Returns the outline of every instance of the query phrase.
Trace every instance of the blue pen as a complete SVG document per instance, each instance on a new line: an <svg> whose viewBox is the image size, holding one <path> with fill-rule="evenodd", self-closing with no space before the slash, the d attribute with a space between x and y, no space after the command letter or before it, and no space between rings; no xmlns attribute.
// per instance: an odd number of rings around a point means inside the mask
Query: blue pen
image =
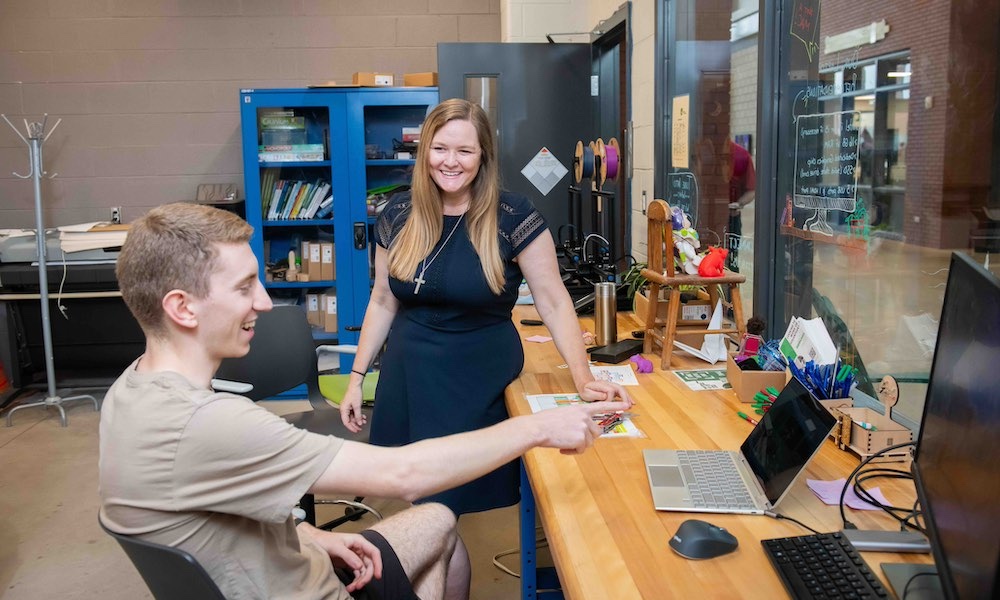
<svg viewBox="0 0 1000 600"><path fill-rule="evenodd" d="M807 363L807 375L810 379L811 386L815 395L822 399L826 398L825 390L820 373L820 368L813 360L809 363Z"/></svg>

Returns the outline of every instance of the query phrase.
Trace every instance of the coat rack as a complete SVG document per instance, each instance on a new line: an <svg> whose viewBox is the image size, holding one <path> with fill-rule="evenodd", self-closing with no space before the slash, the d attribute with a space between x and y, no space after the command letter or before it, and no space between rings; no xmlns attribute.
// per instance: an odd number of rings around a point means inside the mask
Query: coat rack
<svg viewBox="0 0 1000 600"><path fill-rule="evenodd" d="M26 176L13 172L17 178L33 180L36 224L36 233L42 326L47 382L47 395L43 400L14 407L6 415L6 427L12 426L12 414L19 410L40 406L57 408L60 414L61 426L66 427L68 423L62 404L79 400L89 400L94 403L95 411L99 410L96 398L90 395L79 395L62 398L58 396L55 383L47 274L47 242L43 219L41 192L41 179L48 174L42 169L42 146L62 120L57 120L50 130L46 131L48 115L44 115L42 121L30 123L24 119L26 138L11 122L4 114L0 115L29 148L30 171ZM52 180L56 174L47 177Z"/></svg>

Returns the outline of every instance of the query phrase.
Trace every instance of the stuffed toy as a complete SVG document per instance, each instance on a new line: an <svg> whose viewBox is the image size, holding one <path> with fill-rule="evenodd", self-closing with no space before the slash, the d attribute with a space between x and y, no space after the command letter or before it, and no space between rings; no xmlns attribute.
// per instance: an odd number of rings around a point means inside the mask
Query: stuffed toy
<svg viewBox="0 0 1000 600"><path fill-rule="evenodd" d="M728 253L726 249L715 247L710 247L707 254L701 259L697 273L703 277L720 277L724 275L724 267L725 259Z"/></svg>
<svg viewBox="0 0 1000 600"><path fill-rule="evenodd" d="M636 369L638 373L649 373L653 372L653 365L651 361L638 354L631 356L630 361L636 365Z"/></svg>
<svg viewBox="0 0 1000 600"><path fill-rule="evenodd" d="M748 320L746 328L746 333L741 341L737 355L745 357L756 356L760 348L765 342L762 335L766 327L766 322L760 317L754 316Z"/></svg>
<svg viewBox="0 0 1000 600"><path fill-rule="evenodd" d="M696 251L701 247L697 231L691 227L689 218L679 208L671 207L672 231L674 245L677 251L679 267L684 272L691 275L698 274L698 266L703 258Z"/></svg>

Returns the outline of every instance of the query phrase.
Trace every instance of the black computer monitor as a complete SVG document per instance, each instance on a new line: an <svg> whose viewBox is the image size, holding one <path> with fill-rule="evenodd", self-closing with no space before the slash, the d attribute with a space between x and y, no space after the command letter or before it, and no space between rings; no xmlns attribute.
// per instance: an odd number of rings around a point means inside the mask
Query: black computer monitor
<svg viewBox="0 0 1000 600"><path fill-rule="evenodd" d="M1000 557L1000 280L965 254L953 253L915 457L912 467L918 496L931 543L942 590L947 598L997 598Z"/></svg>

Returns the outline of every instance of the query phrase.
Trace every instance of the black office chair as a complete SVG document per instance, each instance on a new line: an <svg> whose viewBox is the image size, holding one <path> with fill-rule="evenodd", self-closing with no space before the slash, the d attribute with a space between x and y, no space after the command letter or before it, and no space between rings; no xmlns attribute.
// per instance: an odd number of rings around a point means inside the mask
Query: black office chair
<svg viewBox="0 0 1000 600"><path fill-rule="evenodd" d="M304 310L301 306L278 305L269 312L259 313L249 353L243 357L223 360L212 384L218 389L230 389L257 402L305 384L308 398L313 410L283 416L291 424L311 432L361 442L368 442L368 429L354 434L343 425L339 411L330 404L320 391L316 345ZM300 503L307 522L316 526L315 504L342 504L347 506L345 515L317 527L331 529L349 520L358 520L366 511L381 519L379 512L362 503L363 497L352 500L317 500L311 495L305 495ZM362 410L371 421L371 409L363 406ZM251 389L241 388L233 382L249 384Z"/></svg>
<svg viewBox="0 0 1000 600"><path fill-rule="evenodd" d="M99 524L104 531L116 540L131 560L156 600L225 600L225 597L206 571L193 556L183 550L157 544L130 536L119 534L108 529L99 518Z"/></svg>

